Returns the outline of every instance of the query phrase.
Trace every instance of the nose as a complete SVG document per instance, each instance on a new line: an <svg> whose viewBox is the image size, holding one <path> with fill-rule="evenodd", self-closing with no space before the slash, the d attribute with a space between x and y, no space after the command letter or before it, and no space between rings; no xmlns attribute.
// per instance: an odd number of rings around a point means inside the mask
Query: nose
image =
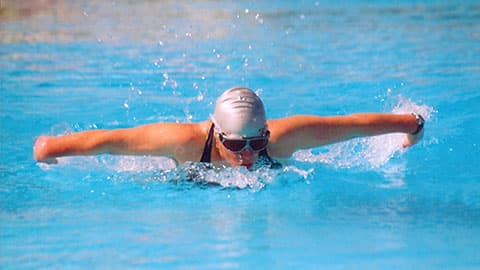
<svg viewBox="0 0 480 270"><path fill-rule="evenodd" d="M246 147L239 153L243 156L249 156L254 154L255 153L251 148L250 146Z"/></svg>
<svg viewBox="0 0 480 270"><path fill-rule="evenodd" d="M253 151L250 147L247 147L239 153L239 156L242 160L247 161L252 161L256 159L257 153Z"/></svg>

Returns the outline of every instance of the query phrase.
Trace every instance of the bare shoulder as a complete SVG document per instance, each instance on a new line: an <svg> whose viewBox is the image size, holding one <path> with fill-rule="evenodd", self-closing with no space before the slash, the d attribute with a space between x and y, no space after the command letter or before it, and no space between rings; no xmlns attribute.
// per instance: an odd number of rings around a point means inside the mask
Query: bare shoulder
<svg viewBox="0 0 480 270"><path fill-rule="evenodd" d="M313 125L323 125L321 124L328 125L329 123L329 117L324 117L312 115L296 115L292 116L270 120L268 122L268 126L271 133L273 137L280 136L286 132L290 132L299 128L306 127Z"/></svg>
<svg viewBox="0 0 480 270"><path fill-rule="evenodd" d="M271 133L269 151L273 157L286 158L291 156L295 151L309 147L317 143L315 140L314 135L316 134L315 130L317 130L321 127L327 127L332 123L328 117L323 117L311 115L295 115L283 118L275 119L268 121L268 127Z"/></svg>
<svg viewBox="0 0 480 270"><path fill-rule="evenodd" d="M209 128L211 124L210 121L203 121L205 122L193 123L161 123L153 124L145 126L143 130L141 128L139 131L140 133L149 134L149 138L157 138L155 141L159 143L163 143L173 147L189 147L193 150L203 147L203 143L206 139L208 135Z"/></svg>
<svg viewBox="0 0 480 270"><path fill-rule="evenodd" d="M202 138L206 134L208 134L208 130L211 123L210 121L203 121L205 122L193 123L156 123L138 127L138 132L144 132L155 133L159 136L163 136L167 135L172 136L180 140L194 140Z"/></svg>
<svg viewBox="0 0 480 270"><path fill-rule="evenodd" d="M197 123L157 123L140 126L130 129L124 130L127 141L133 142L137 152L148 153L155 155L169 156L182 163L186 161L197 161L201 155L205 141L208 135L209 128L211 124L210 120Z"/></svg>
<svg viewBox="0 0 480 270"><path fill-rule="evenodd" d="M203 152L205 143L208 137L209 131L212 124L211 121L203 121L205 122L183 124L180 129L176 130L176 134L183 134L178 136L182 137L182 142L178 144L174 151L174 155L176 160L182 163L189 161L199 161Z"/></svg>

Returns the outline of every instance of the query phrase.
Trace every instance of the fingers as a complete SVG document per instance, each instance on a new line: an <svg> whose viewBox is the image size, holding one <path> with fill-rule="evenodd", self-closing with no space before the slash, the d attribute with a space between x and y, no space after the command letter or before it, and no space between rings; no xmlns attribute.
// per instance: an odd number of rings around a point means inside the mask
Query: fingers
<svg viewBox="0 0 480 270"><path fill-rule="evenodd" d="M36 141L33 148L33 153L34 159L39 162L49 163L50 164L55 164L59 162L54 158L48 156L48 145L49 137L47 136L40 136Z"/></svg>
<svg viewBox="0 0 480 270"><path fill-rule="evenodd" d="M402 144L403 149L404 148L412 146L422 139L424 134L424 129L422 129L419 133L415 134L410 134L410 133L405 135L405 138Z"/></svg>

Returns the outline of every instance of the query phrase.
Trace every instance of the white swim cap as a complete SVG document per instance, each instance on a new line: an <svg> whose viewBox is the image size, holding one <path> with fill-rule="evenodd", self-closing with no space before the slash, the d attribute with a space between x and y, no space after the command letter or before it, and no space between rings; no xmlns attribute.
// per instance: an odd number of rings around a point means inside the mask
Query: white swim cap
<svg viewBox="0 0 480 270"><path fill-rule="evenodd" d="M243 87L234 87L226 91L217 99L215 111L211 118L218 132L224 133L226 135L231 138L237 138L257 136L262 135L267 129L265 110L261 99L250 89Z"/></svg>

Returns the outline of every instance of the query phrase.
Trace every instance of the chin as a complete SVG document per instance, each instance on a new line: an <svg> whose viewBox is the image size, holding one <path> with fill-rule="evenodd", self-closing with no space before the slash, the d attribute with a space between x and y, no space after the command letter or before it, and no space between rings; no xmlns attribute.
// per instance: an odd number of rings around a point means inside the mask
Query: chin
<svg viewBox="0 0 480 270"><path fill-rule="evenodd" d="M242 158L244 159L237 157L230 159L230 161L229 162L232 167L245 167L248 169L250 169L255 163L257 159L256 157L251 158L251 157L246 158Z"/></svg>
<svg viewBox="0 0 480 270"><path fill-rule="evenodd" d="M250 169L253 165L255 163L251 162L253 163L243 162L234 162L229 164L233 167L247 167L245 168Z"/></svg>

